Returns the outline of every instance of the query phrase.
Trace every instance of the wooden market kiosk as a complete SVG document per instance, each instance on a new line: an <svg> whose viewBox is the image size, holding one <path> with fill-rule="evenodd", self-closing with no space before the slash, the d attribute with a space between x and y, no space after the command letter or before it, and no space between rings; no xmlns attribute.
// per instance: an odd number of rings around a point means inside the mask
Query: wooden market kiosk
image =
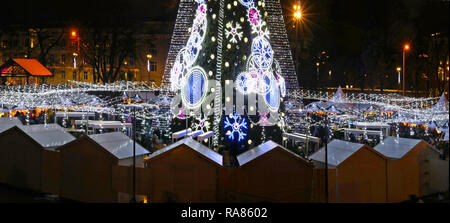
<svg viewBox="0 0 450 223"><path fill-rule="evenodd" d="M441 160L439 157L439 152L423 140L404 138L388 137L388 138L374 148L374 149L388 158L387 172L388 192L388 202L401 202L410 199L411 194L420 197L439 192L448 191L449 183L449 164L448 160Z"/></svg>
<svg viewBox="0 0 450 223"><path fill-rule="evenodd" d="M11 59L0 66L0 85L6 85L4 84L13 85L17 85L34 84L45 83L45 78L53 76L53 74L44 66L40 62L35 59Z"/></svg>
<svg viewBox="0 0 450 223"><path fill-rule="evenodd" d="M63 130L59 125L52 124L46 125L32 125L26 126L20 125L16 125L9 129L0 133L0 183L11 185L19 188L32 190L33 191L54 194L59 194L60 182L60 155L56 148L72 141L76 139L73 136Z"/></svg>
<svg viewBox="0 0 450 223"><path fill-rule="evenodd" d="M239 167L230 169L231 173L227 179L222 178L221 185L225 186L224 191L228 202L248 202L253 203L257 202L306 203L311 202L313 185L313 164L271 140L266 142L237 156Z"/></svg>
<svg viewBox="0 0 450 223"><path fill-rule="evenodd" d="M338 203L362 203L387 202L387 185L386 181L387 165L387 158L368 145L361 144L338 140L334 140L328 144L328 182L329 202ZM323 202L326 200L324 196L325 192L325 148L321 149L309 157L315 165L314 175L314 200L317 202Z"/></svg>

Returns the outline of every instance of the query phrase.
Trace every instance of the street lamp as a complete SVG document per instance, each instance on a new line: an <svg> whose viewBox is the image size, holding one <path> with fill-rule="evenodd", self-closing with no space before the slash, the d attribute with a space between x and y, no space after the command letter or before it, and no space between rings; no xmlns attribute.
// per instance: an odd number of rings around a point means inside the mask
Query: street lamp
<svg viewBox="0 0 450 223"><path fill-rule="evenodd" d="M76 30L77 29L73 29L70 34L72 41L72 47L76 47L77 48L72 50L74 50L73 57L73 66L75 70L74 69L75 75L75 81L78 81L77 74L77 57L80 53L80 39Z"/></svg>
<svg viewBox="0 0 450 223"><path fill-rule="evenodd" d="M409 44L405 44L403 48L403 97L405 94L405 59L406 51L409 51L410 47Z"/></svg>
<svg viewBox="0 0 450 223"><path fill-rule="evenodd" d="M300 3L298 0L298 4L294 5L294 11L295 9L294 15L295 19L301 19L302 14L301 12L301 8Z"/></svg>
<svg viewBox="0 0 450 223"><path fill-rule="evenodd" d="M402 68L401 67L397 67L398 77L398 85L402 84L401 83L401 72Z"/></svg>
<svg viewBox="0 0 450 223"><path fill-rule="evenodd" d="M297 46L298 40L298 33L300 22L302 18L300 0L299 0L296 2L298 3L293 6L294 10L293 19L294 17L295 27L295 58L296 72L298 76L300 76L299 63L299 47Z"/></svg>
<svg viewBox="0 0 450 223"><path fill-rule="evenodd" d="M76 70L77 66L76 57L79 55L75 52L73 54L74 59L73 62L73 66Z"/></svg>
<svg viewBox="0 0 450 223"><path fill-rule="evenodd" d="M320 63L318 62L316 63L317 69L317 81L321 80L320 79Z"/></svg>

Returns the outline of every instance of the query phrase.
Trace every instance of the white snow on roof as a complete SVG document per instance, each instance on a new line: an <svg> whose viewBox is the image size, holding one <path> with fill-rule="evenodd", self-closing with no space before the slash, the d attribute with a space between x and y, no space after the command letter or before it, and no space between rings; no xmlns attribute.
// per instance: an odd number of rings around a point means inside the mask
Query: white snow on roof
<svg viewBox="0 0 450 223"><path fill-rule="evenodd" d="M0 118L0 133L5 131L15 126L22 126L22 125L21 121L17 118L13 118L11 119L6 117L4 118Z"/></svg>
<svg viewBox="0 0 450 223"><path fill-rule="evenodd" d="M125 159L133 157L133 140L128 137L128 136L121 132L114 132L110 133L88 135L92 139L112 154L119 159ZM146 155L150 152L145 149L140 144L136 143L136 148L135 152L136 156Z"/></svg>
<svg viewBox="0 0 450 223"><path fill-rule="evenodd" d="M181 140L166 147L151 154L148 160L153 158L166 152L176 148L183 144L184 144L188 147L201 154L210 160L220 165L222 165L222 155L219 154L200 143L190 138L186 138L182 140Z"/></svg>
<svg viewBox="0 0 450 223"><path fill-rule="evenodd" d="M334 140L328 144L328 165L337 166L339 165L349 157L360 149L365 145L361 144L355 143L339 140ZM309 158L312 160L317 161L323 163L325 163L325 148L323 147L318 151L310 156Z"/></svg>
<svg viewBox="0 0 450 223"><path fill-rule="evenodd" d="M39 124L41 125L17 126L21 129L28 135L41 145L42 147L47 148L58 147L75 140L75 137L63 130L63 128L56 124L49 124L45 125L43 124Z"/></svg>
<svg viewBox="0 0 450 223"><path fill-rule="evenodd" d="M411 150L418 144L422 141L418 139L401 138L393 137L388 137L381 143L377 145L374 149L387 157L396 159L400 159L401 158Z"/></svg>
<svg viewBox="0 0 450 223"><path fill-rule="evenodd" d="M237 156L237 159L240 166L242 166L248 163L266 153L276 148L281 148L285 150L287 152L292 154L300 159L303 159L291 151L290 151L283 148L283 147L272 141L269 141L265 143L260 145Z"/></svg>

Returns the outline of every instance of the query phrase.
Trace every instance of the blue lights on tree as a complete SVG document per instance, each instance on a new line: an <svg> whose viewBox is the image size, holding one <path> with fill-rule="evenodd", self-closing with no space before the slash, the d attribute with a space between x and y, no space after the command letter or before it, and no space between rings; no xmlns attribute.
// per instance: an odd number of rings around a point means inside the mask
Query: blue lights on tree
<svg viewBox="0 0 450 223"><path fill-rule="evenodd" d="M244 117L241 117L241 116L237 114L226 118L224 124L225 124L224 129L226 130L230 127L230 131L229 129L226 134L230 140L234 141L235 139L235 134L237 134L238 135L237 142L240 142L246 138L244 137L248 134L244 133L244 129L247 129L247 123Z"/></svg>

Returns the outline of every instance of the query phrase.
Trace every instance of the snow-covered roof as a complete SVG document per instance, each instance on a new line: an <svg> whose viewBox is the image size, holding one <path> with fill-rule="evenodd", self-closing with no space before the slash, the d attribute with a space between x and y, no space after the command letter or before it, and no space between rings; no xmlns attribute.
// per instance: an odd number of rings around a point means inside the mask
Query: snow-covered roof
<svg viewBox="0 0 450 223"><path fill-rule="evenodd" d="M349 157L352 155L364 146L363 144L354 143L340 140L334 140L328 144L328 165L335 166L335 167L339 165ZM325 163L325 148L322 148L313 154L309 157L311 160L317 161L323 163Z"/></svg>
<svg viewBox="0 0 450 223"><path fill-rule="evenodd" d="M63 130L63 128L56 124L49 124L45 125L40 123L39 125L17 126L24 131L28 135L41 145L42 147L47 148L51 148L58 147L75 140L75 137Z"/></svg>
<svg viewBox="0 0 450 223"><path fill-rule="evenodd" d="M390 158L399 159L401 158L410 151L418 144L422 141L417 139L401 138L393 137L389 137L384 140L384 141L377 145L374 149L379 152L385 156Z"/></svg>
<svg viewBox="0 0 450 223"><path fill-rule="evenodd" d="M6 117L2 117L1 119L0 117L0 133L5 131L13 127L14 126L22 126L22 125L21 121L17 118L13 118L11 119Z"/></svg>
<svg viewBox="0 0 450 223"><path fill-rule="evenodd" d="M260 145L237 156L237 159L240 166L242 166L256 159L262 155L276 148L281 148L285 150L286 152L290 153L294 156L298 157L299 159L303 159L302 158L288 150L284 149L283 147L272 141L269 141L265 143Z"/></svg>
<svg viewBox="0 0 450 223"><path fill-rule="evenodd" d="M222 165L222 155L219 154L200 143L190 138L186 138L182 140L181 140L166 147L151 154L149 158L147 160L153 159L153 158L165 153L180 146L184 144L185 145L195 151L199 153L208 159L218 164L218 165Z"/></svg>
<svg viewBox="0 0 450 223"><path fill-rule="evenodd" d="M110 133L88 135L92 139L120 160L133 157L133 140L128 137L128 136L121 132L114 132ZM140 144L136 143L136 156L144 155L150 152L145 149Z"/></svg>

